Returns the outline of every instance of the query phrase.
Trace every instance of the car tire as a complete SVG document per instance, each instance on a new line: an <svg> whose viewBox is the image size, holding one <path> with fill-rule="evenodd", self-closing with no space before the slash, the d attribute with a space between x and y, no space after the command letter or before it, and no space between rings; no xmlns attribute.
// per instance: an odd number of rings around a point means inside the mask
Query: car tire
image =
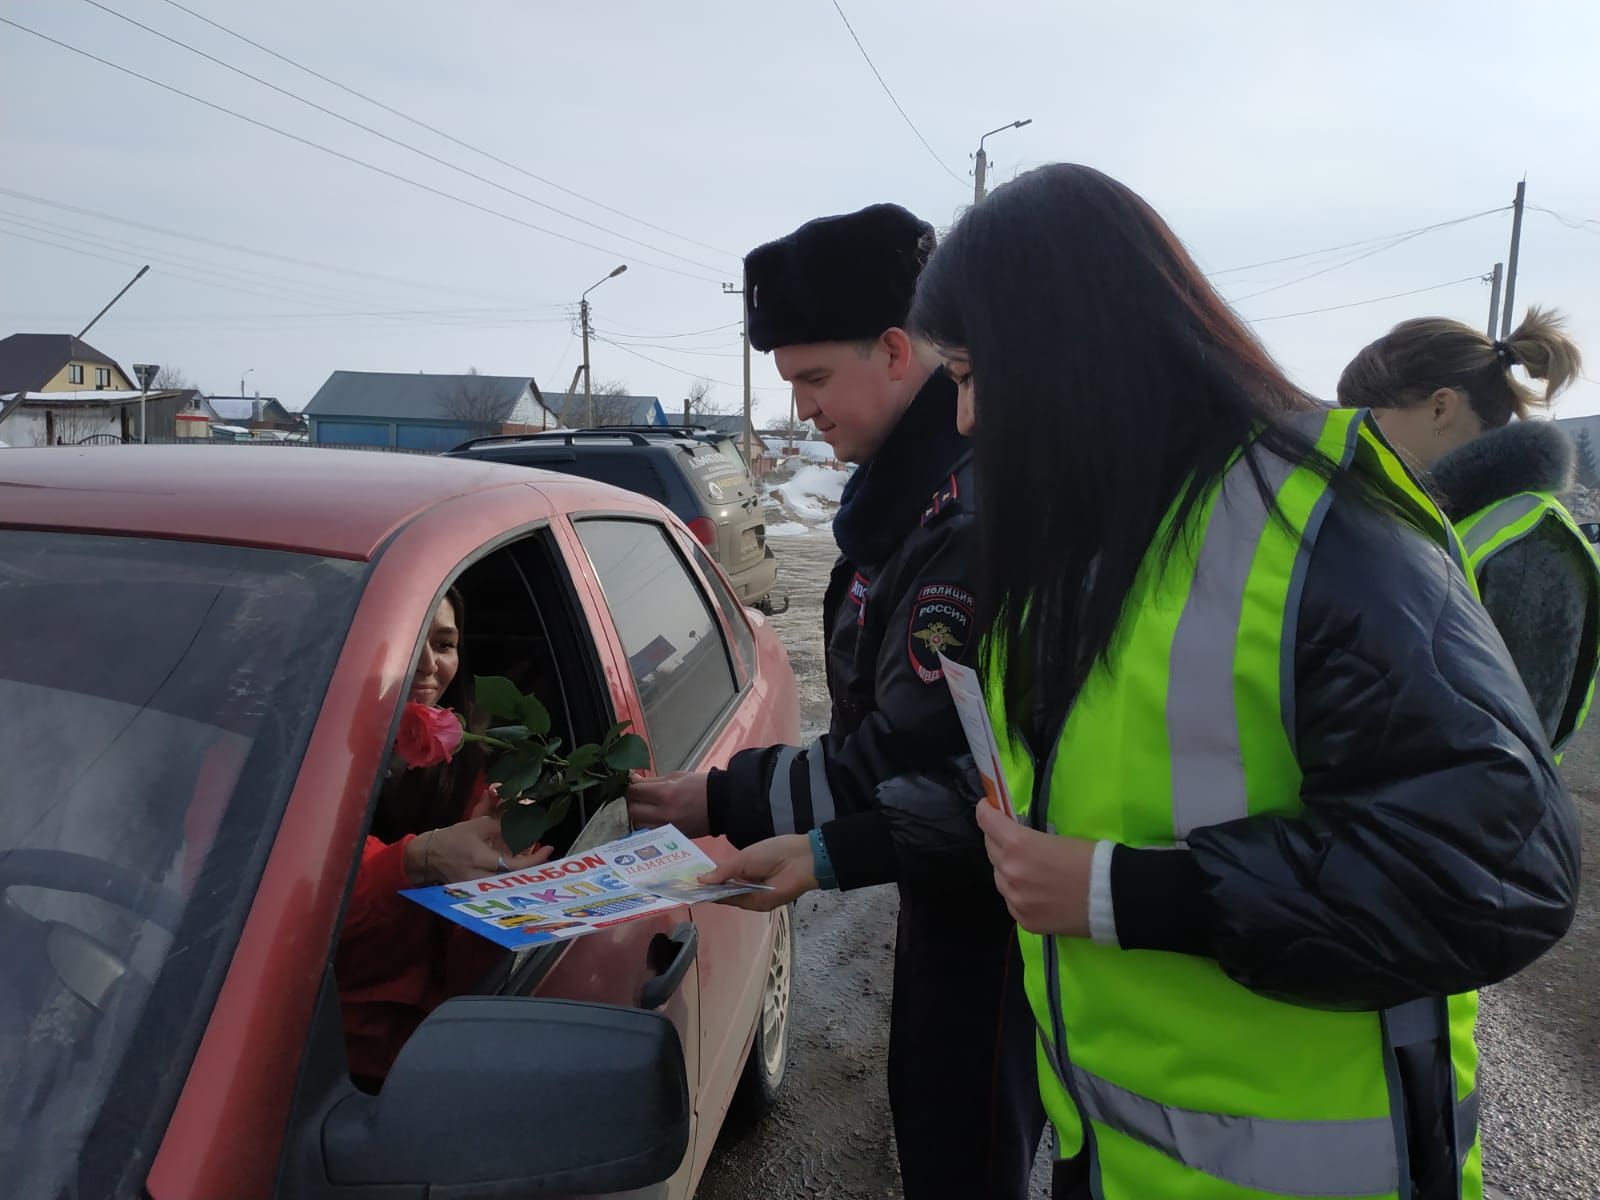
<svg viewBox="0 0 1600 1200"><path fill-rule="evenodd" d="M728 1124L735 1130L747 1129L768 1112L776 1102L787 1072L791 1038L795 934L792 904L776 913L772 947L763 988L761 1010L749 1056L729 1109Z"/></svg>

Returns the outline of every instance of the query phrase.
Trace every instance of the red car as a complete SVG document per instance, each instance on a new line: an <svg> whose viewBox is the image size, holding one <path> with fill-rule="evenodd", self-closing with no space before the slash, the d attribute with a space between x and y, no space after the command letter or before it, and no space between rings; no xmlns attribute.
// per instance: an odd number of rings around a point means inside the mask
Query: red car
<svg viewBox="0 0 1600 1200"><path fill-rule="evenodd" d="M656 772L715 766L743 747L798 739L798 706L788 661L772 628L741 605L694 539L658 504L601 484L480 462L313 449L203 447L12 450L0 464L0 887L0 1191L19 1200L145 1196L165 1200L578 1196L616 1192L688 1200L737 1092L754 1108L770 1102L786 1065L792 943L789 918L703 905L507 957L473 995L447 1001L413 1033L377 1096L350 1081L331 966L342 912L428 620L449 585L466 597L466 655L475 674L506 674L545 700L570 746L626 719L650 741ZM575 810L549 840L561 852L621 833L620 801L599 813Z"/></svg>

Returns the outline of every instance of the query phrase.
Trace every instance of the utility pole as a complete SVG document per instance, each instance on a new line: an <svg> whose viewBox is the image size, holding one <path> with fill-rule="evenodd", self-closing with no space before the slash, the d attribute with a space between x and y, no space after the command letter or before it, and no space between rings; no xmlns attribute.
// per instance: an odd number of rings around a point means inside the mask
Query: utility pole
<svg viewBox="0 0 1600 1200"><path fill-rule="evenodd" d="M1499 315L1504 263L1496 262L1489 278L1491 282L1491 294L1487 332L1488 337L1492 340L1496 337L1496 326Z"/></svg>
<svg viewBox="0 0 1600 1200"><path fill-rule="evenodd" d="M587 295L601 284L626 272L628 266L624 264L616 267L605 277L583 292L580 299L580 315L582 334L582 369L585 381L586 420L588 427L594 428L595 424L589 347L590 335L590 311Z"/></svg>
<svg viewBox="0 0 1600 1200"><path fill-rule="evenodd" d="M582 370L585 388L585 422L587 427L592 428L596 425L593 401L589 341L590 330L589 321L589 307L586 297L580 301L580 315L582 335Z"/></svg>
<svg viewBox="0 0 1600 1200"><path fill-rule="evenodd" d="M1520 246L1520 238L1523 220L1526 179L1518 183L1515 196L1512 234L1505 280L1505 297L1500 339L1508 338L1511 332Z"/></svg>
<svg viewBox="0 0 1600 1200"><path fill-rule="evenodd" d="M986 194L986 178L988 162L984 143L988 137L1009 129L1020 128L1032 123L1032 118L1012 122L990 131L982 136L975 158L975 170L974 205L982 201Z"/></svg>
<svg viewBox="0 0 1600 1200"><path fill-rule="evenodd" d="M743 288L736 288L730 283L723 283L722 288L725 295L738 295L741 299L741 322L743 353L743 402L744 424L742 441L744 454L747 465L753 472L755 463L752 453L751 433L752 425L751 351L748 329L748 312L743 300L745 293Z"/></svg>
<svg viewBox="0 0 1600 1200"><path fill-rule="evenodd" d="M89 331L121 298L134 284L148 272L150 266L146 265L141 267L137 273L87 325L76 335L78 339L83 338Z"/></svg>

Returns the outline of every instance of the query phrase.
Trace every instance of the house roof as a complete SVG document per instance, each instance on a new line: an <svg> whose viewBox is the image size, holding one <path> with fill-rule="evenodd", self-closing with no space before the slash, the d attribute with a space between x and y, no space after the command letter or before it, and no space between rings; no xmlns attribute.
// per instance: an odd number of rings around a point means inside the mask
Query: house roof
<svg viewBox="0 0 1600 1200"><path fill-rule="evenodd" d="M76 360L114 367L126 377L120 366L113 359L72 335L60 334L30 334L18 333L0 340L0 393L37 390L41 388L69 362Z"/></svg>
<svg viewBox="0 0 1600 1200"><path fill-rule="evenodd" d="M452 398L467 388L482 399L482 412L473 414L476 419L504 422L512 418L523 394L537 387L531 377L507 377L465 374L459 375L334 371L303 410L307 416L325 419L339 417L396 420L421 420L460 419L460 415L449 412Z"/></svg>
<svg viewBox="0 0 1600 1200"><path fill-rule="evenodd" d="M597 415L597 423L647 425L658 423L658 415L665 415L659 397L642 395L596 395L594 399ZM545 393L545 406L566 424L577 426L586 423L585 398L582 393ZM568 404L573 404L572 420L568 422L566 411Z"/></svg>
<svg viewBox="0 0 1600 1200"><path fill-rule="evenodd" d="M713 431L738 435L742 435L745 427L744 418L740 413L731 415L705 415L696 417L694 422Z"/></svg>

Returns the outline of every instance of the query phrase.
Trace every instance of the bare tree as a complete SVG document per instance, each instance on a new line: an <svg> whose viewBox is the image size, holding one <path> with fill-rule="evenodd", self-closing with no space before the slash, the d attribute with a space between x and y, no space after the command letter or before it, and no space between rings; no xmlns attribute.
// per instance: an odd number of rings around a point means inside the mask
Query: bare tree
<svg viewBox="0 0 1600 1200"><path fill-rule="evenodd" d="M180 367L162 365L150 383L150 391L184 391L188 390L201 391L199 385L193 382Z"/></svg>
<svg viewBox="0 0 1600 1200"><path fill-rule="evenodd" d="M692 425L705 417L731 415L736 411L732 406L709 398L714 385L707 379L703 378L694 382L689 388L683 404L684 424Z"/></svg>
<svg viewBox="0 0 1600 1200"><path fill-rule="evenodd" d="M474 436L491 436L502 432L507 414L504 398L480 374L475 366L459 381L444 399L442 407L450 418L467 426Z"/></svg>
<svg viewBox="0 0 1600 1200"><path fill-rule="evenodd" d="M111 410L111 424L108 424L107 409L68 408L62 407L51 411L49 424L54 445L76 445L88 438L110 434L120 437L120 432L113 428L116 423L115 410Z"/></svg>
<svg viewBox="0 0 1600 1200"><path fill-rule="evenodd" d="M592 423L596 426L613 426L635 424L636 402L625 384L612 380L596 383L592 390L593 416ZM563 414L564 424L573 427L591 423L583 392L577 392L570 398L567 412Z"/></svg>

